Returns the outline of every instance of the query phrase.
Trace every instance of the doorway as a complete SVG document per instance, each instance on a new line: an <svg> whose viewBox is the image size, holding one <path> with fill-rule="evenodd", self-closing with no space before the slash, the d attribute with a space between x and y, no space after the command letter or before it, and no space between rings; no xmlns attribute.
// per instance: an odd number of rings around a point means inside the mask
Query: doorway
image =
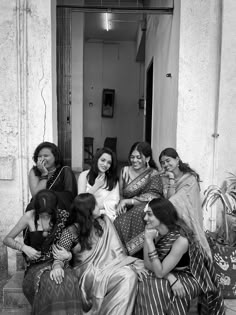
<svg viewBox="0 0 236 315"><path fill-rule="evenodd" d="M146 141L151 144L152 136L152 110L153 90L153 60L152 60L147 70L146 75L146 107L145 126L145 141Z"/></svg>

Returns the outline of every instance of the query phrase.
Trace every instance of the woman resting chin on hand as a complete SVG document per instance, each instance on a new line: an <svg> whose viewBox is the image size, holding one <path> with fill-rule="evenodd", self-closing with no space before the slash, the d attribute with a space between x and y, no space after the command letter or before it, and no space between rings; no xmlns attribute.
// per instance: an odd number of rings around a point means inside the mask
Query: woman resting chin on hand
<svg viewBox="0 0 236 315"><path fill-rule="evenodd" d="M208 314L215 315L225 314L224 307L224 302L221 294L213 265L210 258L196 240L194 234L188 227L183 220L180 219L176 210L172 203L166 199L154 199L146 206L144 219L146 223L145 229L144 252L144 263L146 268L150 270L149 276L143 278L139 283L139 288L134 311L134 315L139 315L143 314L148 315L163 315L167 314L184 315L188 313L190 301L196 297L200 296L205 309L208 310Z"/></svg>

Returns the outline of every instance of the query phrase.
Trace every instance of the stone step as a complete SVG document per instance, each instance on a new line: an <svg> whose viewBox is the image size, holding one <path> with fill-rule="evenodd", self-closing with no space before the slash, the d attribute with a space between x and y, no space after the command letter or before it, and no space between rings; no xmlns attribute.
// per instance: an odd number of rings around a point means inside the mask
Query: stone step
<svg viewBox="0 0 236 315"><path fill-rule="evenodd" d="M226 310L226 315L235 315L236 313L236 299L225 299L224 302L225 302Z"/></svg>
<svg viewBox="0 0 236 315"><path fill-rule="evenodd" d="M27 308L13 308L11 309L4 309L1 311L0 309L0 315L30 315L31 313L31 311Z"/></svg>
<svg viewBox="0 0 236 315"><path fill-rule="evenodd" d="M9 280L7 283L3 288L3 307L4 311L10 311L16 308L19 312L20 310L21 309L29 309L30 311L30 305L23 293L22 287L22 283L24 275L24 271L17 271Z"/></svg>

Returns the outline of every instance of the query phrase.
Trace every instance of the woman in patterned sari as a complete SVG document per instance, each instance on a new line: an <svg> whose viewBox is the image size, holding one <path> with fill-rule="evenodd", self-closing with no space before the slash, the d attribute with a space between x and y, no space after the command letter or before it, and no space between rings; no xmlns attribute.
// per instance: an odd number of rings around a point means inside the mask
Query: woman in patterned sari
<svg viewBox="0 0 236 315"><path fill-rule="evenodd" d="M166 198L168 198L175 207L180 217L186 222L190 229L194 232L195 236L199 241L201 245L209 255L211 258L211 251L204 232L203 225L203 211L201 206L200 189L199 181L200 182L199 175L186 163L182 162L176 150L172 148L167 148L162 151L159 157L160 164L163 168L163 172L161 175L163 180L164 194Z"/></svg>
<svg viewBox="0 0 236 315"><path fill-rule="evenodd" d="M34 197L40 190L45 189L53 190L57 195L59 202L59 207L65 209L69 210L71 204L73 200L77 194L77 185L75 176L73 172L70 167L64 165L62 155L58 147L54 143L48 142L43 142L37 146L34 152L33 159L36 165L32 167L29 173L29 184L32 197L33 197L26 209L26 211L32 210L34 205Z"/></svg>
<svg viewBox="0 0 236 315"><path fill-rule="evenodd" d="M50 279L49 273L53 262L52 245L60 239L61 234L67 223L70 214L65 210L58 208L58 199L55 193L49 190L42 190L36 194L34 201L34 210L27 211L4 239L4 244L14 249L22 251L26 257L27 265L23 282L23 292L30 303L32 307L32 314L37 315L45 314L70 315L79 314L79 309L82 307L75 288L76 284L76 279L72 270L67 269L64 281L60 286ZM29 231L29 236L28 243L14 240L25 228Z"/></svg>
<svg viewBox="0 0 236 315"><path fill-rule="evenodd" d="M149 275L144 277L139 283L138 293L135 305L134 315L183 315L187 314L190 305L190 301L198 296L201 303L202 303L201 314L221 315L225 314L224 305L213 265L210 259L183 220L179 219L177 211L171 202L166 199L153 199L145 208L145 215L144 219L146 223L145 233L144 254L144 259L145 267L150 270Z"/></svg>
<svg viewBox="0 0 236 315"><path fill-rule="evenodd" d="M120 189L121 199L117 209L118 216L114 222L114 224L122 241L130 255L136 254L137 256L141 257L140 250L143 248L144 236L143 209L149 201L162 195L162 184L157 169L157 167L152 157L152 153L151 146L145 142L136 142L131 148L129 155L130 166L126 166L121 170L120 181Z"/></svg>

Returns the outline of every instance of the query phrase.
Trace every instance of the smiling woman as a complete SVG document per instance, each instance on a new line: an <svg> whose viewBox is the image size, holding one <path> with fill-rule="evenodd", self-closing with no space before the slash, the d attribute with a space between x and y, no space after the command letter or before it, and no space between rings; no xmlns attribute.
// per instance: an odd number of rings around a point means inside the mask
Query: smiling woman
<svg viewBox="0 0 236 315"><path fill-rule="evenodd" d="M214 267L208 256L199 244L193 233L181 218L180 219L175 208L169 200L162 198L157 199L153 199L146 207L144 211L145 215L144 219L146 223L145 231L144 254L144 259L145 267L150 271L148 275L142 278L139 283L139 287L135 305L134 315L152 315L157 314L162 315L169 314L184 315L188 313L191 300L199 296L204 309L204 314L225 315L224 303L217 279Z"/></svg>
<svg viewBox="0 0 236 315"><path fill-rule="evenodd" d="M187 163L183 163L178 154L174 148L167 148L162 151L159 157L159 160L163 170L161 175L163 180L164 191L165 197L170 200L177 210L180 217L185 220L187 224L194 232L197 238L202 246L211 258L211 251L204 232L203 227L203 211L201 206L200 191L200 186L199 184L200 180L199 176Z"/></svg>
<svg viewBox="0 0 236 315"><path fill-rule="evenodd" d="M143 257L140 251L142 249L144 241L144 233L143 210L147 203L154 198L160 197L162 194L162 184L158 172L156 164L152 157L152 150L150 144L146 142L135 142L130 150L129 157L130 166L127 166L122 169L120 177L120 192L122 197L117 208L118 216L114 222L116 228L120 237L128 252L131 255L135 254L139 257Z"/></svg>
<svg viewBox="0 0 236 315"><path fill-rule="evenodd" d="M97 151L93 159L91 168L81 173L78 180L78 194L88 192L94 195L101 212L109 216L111 220L114 220L116 216L116 207L119 201L119 189L117 177L117 165L116 156L114 152L108 148L102 148Z"/></svg>
<svg viewBox="0 0 236 315"><path fill-rule="evenodd" d="M62 208L69 209L71 203L77 194L77 188L75 176L70 167L64 165L63 159L61 153L59 149L54 143L48 142L43 142L37 146L34 152L33 159L36 165L32 167L29 173L29 185L31 193L33 198L40 191L43 189L47 189L52 190L57 194L59 201L59 206ZM27 207L26 211L33 209L33 199Z"/></svg>

